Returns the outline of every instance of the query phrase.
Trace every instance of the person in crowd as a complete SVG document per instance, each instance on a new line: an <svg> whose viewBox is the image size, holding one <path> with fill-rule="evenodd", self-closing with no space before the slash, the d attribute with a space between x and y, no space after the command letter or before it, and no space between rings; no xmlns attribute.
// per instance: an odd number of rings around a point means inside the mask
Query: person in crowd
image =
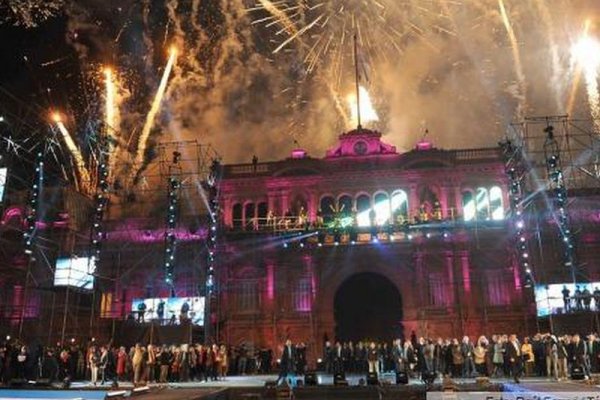
<svg viewBox="0 0 600 400"><path fill-rule="evenodd" d="M134 385L138 385L142 382L144 365L143 366L144 351L143 347L138 343L134 347L132 356L130 354L132 364L133 374L133 381Z"/></svg>
<svg viewBox="0 0 600 400"><path fill-rule="evenodd" d="M243 343L239 346L238 353L238 357L237 370L239 375L246 375L247 369L248 354L248 350L245 343Z"/></svg>
<svg viewBox="0 0 600 400"><path fill-rule="evenodd" d="M456 378L461 377L464 370L464 354L458 341L458 339L454 338L451 345L452 363L452 377Z"/></svg>
<svg viewBox="0 0 600 400"><path fill-rule="evenodd" d="M566 285L563 285L562 293L564 308L564 312L567 313L571 311L571 302L570 291Z"/></svg>
<svg viewBox="0 0 600 400"><path fill-rule="evenodd" d="M473 359L477 375L482 376L488 376L486 361L487 345L487 339L482 335L478 340L476 345L473 349Z"/></svg>
<svg viewBox="0 0 600 400"><path fill-rule="evenodd" d="M473 356L473 345L468 336L464 336L461 345L461 350L463 357L464 362L463 367L462 376L466 378L471 378L474 372L475 372L475 368Z"/></svg>
<svg viewBox="0 0 600 400"><path fill-rule="evenodd" d="M282 383L287 377L290 374L294 373L293 368L296 362L295 359L295 350L290 339L287 339L284 345L280 361L280 369L279 376L277 380L278 384Z"/></svg>
<svg viewBox="0 0 600 400"><path fill-rule="evenodd" d="M600 355L600 342L596 336L596 335L592 333L588 337L588 339L586 343L587 347L587 353L589 369L590 373L599 373Z"/></svg>
<svg viewBox="0 0 600 400"><path fill-rule="evenodd" d="M425 366L426 371L431 372L436 372L435 357L435 345L432 339L428 339L426 343L423 346L423 355Z"/></svg>
<svg viewBox="0 0 600 400"><path fill-rule="evenodd" d="M344 368L343 349L341 344L338 340L335 345L334 349L333 364L333 373L336 374L341 373L345 373Z"/></svg>
<svg viewBox="0 0 600 400"><path fill-rule="evenodd" d="M306 345L302 342L296 346L296 373L303 375L306 371L307 362L306 353ZM349 346L346 352L346 357L350 357Z"/></svg>
<svg viewBox="0 0 600 400"><path fill-rule="evenodd" d="M219 348L219 378L224 381L226 377L228 372L228 354L227 349L225 345L221 345Z"/></svg>
<svg viewBox="0 0 600 400"><path fill-rule="evenodd" d="M368 372L373 372L379 374L379 356L377 348L375 342L371 342L368 349L367 354L368 368Z"/></svg>
<svg viewBox="0 0 600 400"><path fill-rule="evenodd" d="M169 350L169 348L164 344L159 350L157 357L157 363L160 369L159 383L164 384L168 382L170 366L173 361L172 355Z"/></svg>
<svg viewBox="0 0 600 400"><path fill-rule="evenodd" d="M508 342L506 346L506 358L507 358L511 373L515 382L520 384L520 377L522 373L522 352L518 341L515 334L510 334Z"/></svg>
<svg viewBox="0 0 600 400"><path fill-rule="evenodd" d="M404 371L403 359L404 357L402 344L400 339L395 339L393 343L392 350L392 354L394 365L394 369L396 373L401 372L399 371ZM359 343L360 346L363 343Z"/></svg>
<svg viewBox="0 0 600 400"><path fill-rule="evenodd" d="M558 341L555 335L548 335L544 341L545 350L546 366L546 376L550 377L554 376L555 380L558 380Z"/></svg>
<svg viewBox="0 0 600 400"><path fill-rule="evenodd" d="M331 374L333 371L333 356L334 354L332 346L330 341L325 341L325 343L323 351L323 358L325 365L325 369L326 373Z"/></svg>
<svg viewBox="0 0 600 400"><path fill-rule="evenodd" d="M600 287L595 287L594 291L593 292L593 296L595 305L595 309L596 311L600 311Z"/></svg>
<svg viewBox="0 0 600 400"><path fill-rule="evenodd" d="M125 347L121 346L118 351L117 356L116 371L117 377L119 381L124 381L126 378L127 365L128 357Z"/></svg>
<svg viewBox="0 0 600 400"><path fill-rule="evenodd" d="M493 349L494 354L493 357L493 361L494 369L492 373L492 377L497 377L502 376L504 362L504 358L505 348L502 336L498 336Z"/></svg>
<svg viewBox="0 0 600 400"><path fill-rule="evenodd" d="M147 350L145 364L145 377L144 381L150 383L155 382L156 353L155 350L154 345L150 344L147 346Z"/></svg>
<svg viewBox="0 0 600 400"><path fill-rule="evenodd" d="M591 311L592 294L589 289L585 287L581 294L584 308L585 311Z"/></svg>
<svg viewBox="0 0 600 400"><path fill-rule="evenodd" d="M523 343L521 347L522 358L524 363L525 376L530 378L533 374L533 370L535 365L535 358L532 345L530 342L528 337L523 338Z"/></svg>
<svg viewBox="0 0 600 400"><path fill-rule="evenodd" d="M586 345L581 339L580 334L575 334L572 338L571 344L572 348L571 352L572 362L572 366L577 366L583 368L586 378L589 377L589 372L587 366L587 350Z"/></svg>
<svg viewBox="0 0 600 400"><path fill-rule="evenodd" d="M88 351L88 357L87 361L91 374L90 380L93 385L96 386L98 381L99 361L99 355L96 348L93 344Z"/></svg>
<svg viewBox="0 0 600 400"><path fill-rule="evenodd" d="M542 336L539 332L533 336L531 342L534 358L534 372L535 376L541 377L545 376L547 368L546 363L546 346L547 336Z"/></svg>
<svg viewBox="0 0 600 400"><path fill-rule="evenodd" d="M557 347L558 369L558 380L567 379L569 353L567 347L567 340L565 335L559 339Z"/></svg>

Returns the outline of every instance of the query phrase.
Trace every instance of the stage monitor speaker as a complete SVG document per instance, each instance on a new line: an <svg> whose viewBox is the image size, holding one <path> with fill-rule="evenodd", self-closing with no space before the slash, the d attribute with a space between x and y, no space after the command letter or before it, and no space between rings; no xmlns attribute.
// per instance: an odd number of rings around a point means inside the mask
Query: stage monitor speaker
<svg viewBox="0 0 600 400"><path fill-rule="evenodd" d="M304 382L306 386L314 386L318 385L318 379L317 375L315 371L309 371L305 373Z"/></svg>
<svg viewBox="0 0 600 400"><path fill-rule="evenodd" d="M434 371L424 371L422 374L422 381L427 384L429 385L433 384L437 376L437 373Z"/></svg>
<svg viewBox="0 0 600 400"><path fill-rule="evenodd" d="M35 382L35 386L38 387L51 387L51 380L47 378L40 378Z"/></svg>
<svg viewBox="0 0 600 400"><path fill-rule="evenodd" d="M14 378L9 381L9 386L13 388L18 388L27 385L27 380L25 379L20 379Z"/></svg>
<svg viewBox="0 0 600 400"><path fill-rule="evenodd" d="M574 380L584 380L585 378L585 374L584 369L580 366L573 366L571 372L571 379Z"/></svg>
<svg viewBox="0 0 600 400"><path fill-rule="evenodd" d="M404 371L399 371L397 372L396 373L396 384L401 385L405 385L409 383L409 381L408 374Z"/></svg>
<svg viewBox="0 0 600 400"><path fill-rule="evenodd" d="M346 380L345 373L341 372L340 373L336 373L334 376L334 385L337 386L347 386L348 384L348 382Z"/></svg>
<svg viewBox="0 0 600 400"><path fill-rule="evenodd" d="M368 386L375 386L379 385L379 383L378 374L375 372L369 372L367 375L366 381Z"/></svg>

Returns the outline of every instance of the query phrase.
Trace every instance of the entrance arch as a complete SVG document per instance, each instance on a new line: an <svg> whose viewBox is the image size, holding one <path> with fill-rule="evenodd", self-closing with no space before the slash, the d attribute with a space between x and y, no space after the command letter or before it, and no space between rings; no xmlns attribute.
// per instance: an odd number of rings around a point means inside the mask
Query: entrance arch
<svg viewBox="0 0 600 400"><path fill-rule="evenodd" d="M402 300L399 290L389 279L382 275L370 272L363 272L352 276L342 283L335 294L334 301L335 334L336 340L345 341L359 341L365 339L390 342L394 339L402 337L403 333L402 319L403 319Z"/></svg>

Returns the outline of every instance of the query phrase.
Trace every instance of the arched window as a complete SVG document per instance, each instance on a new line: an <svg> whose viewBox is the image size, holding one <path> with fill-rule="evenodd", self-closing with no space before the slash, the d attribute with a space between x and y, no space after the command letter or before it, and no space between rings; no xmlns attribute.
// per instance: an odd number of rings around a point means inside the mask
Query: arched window
<svg viewBox="0 0 600 400"><path fill-rule="evenodd" d="M395 223L400 224L405 223L408 219L408 197L405 191L401 190L393 192L391 199L391 210Z"/></svg>
<svg viewBox="0 0 600 400"><path fill-rule="evenodd" d="M237 203L233 205L232 214L232 219L233 227L235 228L239 228L243 226L243 208L241 204Z"/></svg>
<svg viewBox="0 0 600 400"><path fill-rule="evenodd" d="M255 204L253 203L247 203L244 208L244 215L245 229L254 229L255 219L256 214L255 213Z"/></svg>
<svg viewBox="0 0 600 400"><path fill-rule="evenodd" d="M335 204L335 199L331 196L326 196L321 199L320 203L320 207L321 215L325 224L332 222L334 214Z"/></svg>
<svg viewBox="0 0 600 400"><path fill-rule="evenodd" d="M462 191L462 203L463 215L464 221L474 221L476 212L475 201L472 192L468 191Z"/></svg>
<svg viewBox="0 0 600 400"><path fill-rule="evenodd" d="M358 196L356 200L357 216L357 225L360 227L367 227L371 225L371 203L370 198L367 194L363 194Z"/></svg>
<svg viewBox="0 0 600 400"><path fill-rule="evenodd" d="M342 195L338 200L338 209L342 215L342 216L346 217L350 217L352 215L353 203L353 199L348 195Z"/></svg>
<svg viewBox="0 0 600 400"><path fill-rule="evenodd" d="M504 220L504 213L503 198L502 189L497 186L492 186L489 191L490 208L491 216L492 220Z"/></svg>
<svg viewBox="0 0 600 400"><path fill-rule="evenodd" d="M263 226L266 225L267 221L266 222L268 210L268 206L266 202L259 202L258 205L257 209L258 215L258 222L259 226Z"/></svg>
<svg viewBox="0 0 600 400"><path fill-rule="evenodd" d="M389 222L391 213L389 197L387 193L380 193L375 194L374 201L374 205L376 224L380 226L385 224Z"/></svg>
<svg viewBox="0 0 600 400"><path fill-rule="evenodd" d="M483 187L478 187L476 195L476 219L480 221L490 220L490 203L489 194L487 189Z"/></svg>

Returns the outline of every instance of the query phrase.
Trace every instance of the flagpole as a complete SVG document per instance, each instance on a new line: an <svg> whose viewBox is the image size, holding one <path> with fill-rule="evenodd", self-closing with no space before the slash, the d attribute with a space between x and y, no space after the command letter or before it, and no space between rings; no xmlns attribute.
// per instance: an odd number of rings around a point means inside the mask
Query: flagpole
<svg viewBox="0 0 600 400"><path fill-rule="evenodd" d="M355 32L354 37L354 55L355 73L356 95L357 120L358 125L356 129L360 132L362 128L361 124L360 101L359 77L358 60L358 51L357 36Z"/></svg>

